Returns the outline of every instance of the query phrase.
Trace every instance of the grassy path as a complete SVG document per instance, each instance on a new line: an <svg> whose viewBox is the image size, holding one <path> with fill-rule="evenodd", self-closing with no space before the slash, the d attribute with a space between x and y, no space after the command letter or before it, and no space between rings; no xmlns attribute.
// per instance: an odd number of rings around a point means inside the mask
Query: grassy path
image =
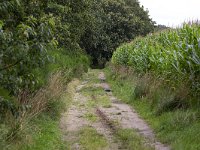
<svg viewBox="0 0 200 150"><path fill-rule="evenodd" d="M106 79L104 73L99 70L92 70L84 75L81 81L75 80L70 83L70 91L71 95L72 103L68 111L62 114L62 117L60 122L60 126L63 132L63 139L69 144L68 149L76 150L78 149L95 150L93 149L110 150L126 149L137 150L147 150L151 149L162 150L168 150L169 148L157 141L153 132L149 127L138 115L135 111L126 104L121 103L116 97L114 97L108 84L106 84L104 80Z"/></svg>

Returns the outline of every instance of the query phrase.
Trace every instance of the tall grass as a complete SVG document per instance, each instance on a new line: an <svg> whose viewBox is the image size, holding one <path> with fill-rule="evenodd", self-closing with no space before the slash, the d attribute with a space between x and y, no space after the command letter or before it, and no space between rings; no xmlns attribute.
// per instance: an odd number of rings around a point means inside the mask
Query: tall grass
<svg viewBox="0 0 200 150"><path fill-rule="evenodd" d="M170 88L152 75L148 74L142 75L138 75L135 71L130 68L110 65L105 71L107 76L107 80L110 84L114 95L115 95L124 102L128 104L134 108L138 112L142 118L146 120L149 125L153 128L155 132L157 137L164 143L166 143L171 146L172 149L188 150L193 149L199 149L199 139L200 135L199 133L200 123L199 119L200 115L199 107L200 105L191 105L193 99L190 100L187 95L188 91L188 87L182 86L177 91L168 89ZM129 70L125 71L122 70Z"/></svg>
<svg viewBox="0 0 200 150"><path fill-rule="evenodd" d="M49 51L53 63L48 64L44 67L36 69L32 72L37 79L36 81L38 86L36 91L34 93L30 93L25 91L20 94L19 97L10 97L9 92L3 89L0 89L1 93L1 96L10 100L0 104L4 104L5 103L5 107L11 107L5 110L4 114L0 114L0 145L5 149L20 149L25 145L30 142L29 139L33 142L39 138L40 134L44 134L46 138L55 136L57 142L61 140L56 133L51 135L52 130L59 130L58 125L58 120L60 116L61 112L65 107L65 104L62 96L66 91L67 85L70 80L75 77L81 76L82 72L87 71L89 64L89 60L85 54L79 53L66 53L63 49L56 51ZM35 126L39 129L33 133L29 133L31 128ZM44 124L47 128L40 127L40 124ZM31 149L35 148L29 145L27 149ZM47 120L52 126L44 123ZM49 141L53 148L55 146ZM14 116L12 111L15 111ZM39 148L44 149L42 146ZM56 142L53 139L52 142ZM1 112L3 112L4 110L2 109ZM1 108L5 108L1 106Z"/></svg>

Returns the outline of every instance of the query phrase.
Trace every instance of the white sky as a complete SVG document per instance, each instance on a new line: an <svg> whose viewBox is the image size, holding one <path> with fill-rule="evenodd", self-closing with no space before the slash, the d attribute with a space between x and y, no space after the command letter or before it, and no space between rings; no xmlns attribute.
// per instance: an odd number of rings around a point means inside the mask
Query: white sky
<svg viewBox="0 0 200 150"><path fill-rule="evenodd" d="M180 26L184 21L193 20L200 20L200 0L139 0L140 4L144 6L144 8L149 10L149 14L152 19L158 24L159 24L176 27L174 26Z"/></svg>

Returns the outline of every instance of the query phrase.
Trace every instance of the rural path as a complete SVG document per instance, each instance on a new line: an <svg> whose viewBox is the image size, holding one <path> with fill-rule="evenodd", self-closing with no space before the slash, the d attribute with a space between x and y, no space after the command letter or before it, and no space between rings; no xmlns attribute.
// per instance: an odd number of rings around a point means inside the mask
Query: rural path
<svg viewBox="0 0 200 150"><path fill-rule="evenodd" d="M123 103L114 96L110 87L106 82L106 78L103 72L96 70L91 70L86 74L84 75L81 81L77 80L73 80L68 86L68 90L71 96L71 104L67 112L63 113L61 118L60 125L63 132L63 140L67 142L68 148L74 150L80 150L84 149L88 150L92 149L109 150L127 149L138 150L148 149L163 150L169 150L170 148L156 140L155 136L152 129L148 125L145 121L141 119L135 110L128 105ZM134 139L127 138L125 130L127 130L136 133L135 137L136 136L141 138L131 137ZM134 144L134 140L141 140L139 146ZM122 131L119 139L117 132L122 129Z"/></svg>

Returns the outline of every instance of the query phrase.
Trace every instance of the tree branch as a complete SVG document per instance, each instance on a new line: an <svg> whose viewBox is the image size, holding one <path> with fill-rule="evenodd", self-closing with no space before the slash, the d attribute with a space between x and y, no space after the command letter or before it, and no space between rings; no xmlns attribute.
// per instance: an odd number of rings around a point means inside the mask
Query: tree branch
<svg viewBox="0 0 200 150"><path fill-rule="evenodd" d="M22 61L22 59L21 59L16 62L12 64L10 64L0 69L0 71L2 71L10 68L13 67Z"/></svg>

